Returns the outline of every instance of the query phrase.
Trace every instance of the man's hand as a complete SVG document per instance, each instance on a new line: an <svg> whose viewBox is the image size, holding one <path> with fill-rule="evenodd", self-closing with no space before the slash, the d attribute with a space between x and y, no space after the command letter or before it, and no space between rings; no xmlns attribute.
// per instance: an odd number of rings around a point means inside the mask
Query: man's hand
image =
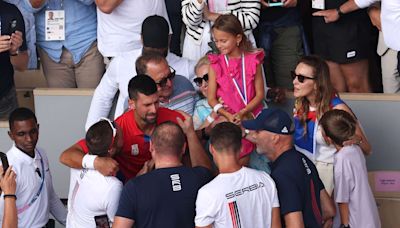
<svg viewBox="0 0 400 228"><path fill-rule="evenodd" d="M180 114L184 116L185 120L183 122L181 118L177 118L177 122L178 124L182 129L186 136L187 135L190 133L195 133L194 128L192 117L186 113L182 111L178 111Z"/></svg>
<svg viewBox="0 0 400 228"><path fill-rule="evenodd" d="M0 36L0 53L7 51L9 51L11 47L11 37L7 35L4 35Z"/></svg>
<svg viewBox="0 0 400 228"><path fill-rule="evenodd" d="M340 17L338 11L335 9L328 9L330 10L326 10L318 11L312 14L314 16L320 16L324 17L325 23L329 23L337 21Z"/></svg>
<svg viewBox="0 0 400 228"><path fill-rule="evenodd" d="M287 8L292 7L296 7L297 5L297 0L283 0L284 5L282 6Z"/></svg>
<svg viewBox="0 0 400 228"><path fill-rule="evenodd" d="M381 16L380 18L381 11L380 9L376 7L373 7L369 9L368 13L372 24L380 31L382 31L381 28Z"/></svg>
<svg viewBox="0 0 400 228"><path fill-rule="evenodd" d="M22 44L23 41L22 34L20 31L17 31L11 35L11 40L10 53L12 54L16 53L19 48Z"/></svg>
<svg viewBox="0 0 400 228"><path fill-rule="evenodd" d="M146 161L143 166L141 170L138 172L136 176L139 176L147 173L153 170L154 170L155 166L155 163L153 159Z"/></svg>
<svg viewBox="0 0 400 228"><path fill-rule="evenodd" d="M12 166L10 166L6 171L4 175L2 173L1 175L2 177L0 181L0 186L4 194L11 194L11 195L15 194L16 190L16 180L15 182L16 174L12 170ZM2 168L1 166L1 170L3 170Z"/></svg>
<svg viewBox="0 0 400 228"><path fill-rule="evenodd" d="M119 170L118 165L118 164L114 159L107 157L97 157L94 161L94 169L98 171L105 176L115 176L118 170Z"/></svg>

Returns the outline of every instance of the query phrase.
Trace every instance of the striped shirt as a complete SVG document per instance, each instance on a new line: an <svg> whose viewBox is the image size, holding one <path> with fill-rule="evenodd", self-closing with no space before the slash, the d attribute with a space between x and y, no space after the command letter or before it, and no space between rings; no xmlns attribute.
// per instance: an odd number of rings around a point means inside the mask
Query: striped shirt
<svg viewBox="0 0 400 228"><path fill-rule="evenodd" d="M261 5L260 0L227 0L227 13L231 13L237 17L241 23L246 35L249 35L257 26L259 21L260 11ZM182 0L182 15L183 21L186 25L186 33L191 37L197 42L200 43L205 24L208 23L203 18L203 10L205 6L205 0L201 4L196 0Z"/></svg>
<svg viewBox="0 0 400 228"><path fill-rule="evenodd" d="M177 74L173 80L173 92L168 102L160 102L160 106L168 108L172 110L178 110L183 111L192 116L194 112L194 108L195 104L198 99L198 96L193 86L190 81L186 78L182 76L178 75Z"/></svg>

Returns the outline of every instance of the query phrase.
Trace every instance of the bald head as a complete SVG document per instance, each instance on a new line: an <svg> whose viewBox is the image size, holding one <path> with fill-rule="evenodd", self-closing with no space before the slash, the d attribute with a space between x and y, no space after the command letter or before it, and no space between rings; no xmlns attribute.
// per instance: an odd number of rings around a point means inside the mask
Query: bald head
<svg viewBox="0 0 400 228"><path fill-rule="evenodd" d="M173 155L180 156L184 149L185 141L185 136L183 130L176 124L172 122L168 121L161 124L156 127L151 137L152 146L157 154L164 155Z"/></svg>

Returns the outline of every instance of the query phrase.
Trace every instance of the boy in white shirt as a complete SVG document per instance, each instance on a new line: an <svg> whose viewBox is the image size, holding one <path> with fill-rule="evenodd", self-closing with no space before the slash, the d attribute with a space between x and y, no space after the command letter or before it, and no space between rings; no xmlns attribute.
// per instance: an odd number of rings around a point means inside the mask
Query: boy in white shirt
<svg viewBox="0 0 400 228"><path fill-rule="evenodd" d="M274 181L267 173L241 166L239 163L239 154L241 150L241 144L242 132L240 127L229 122L223 122L215 126L211 131L210 146L211 153L220 173L214 180L204 186L199 190L196 202L196 212L195 223L196 227L214 227L218 228L241 227L280 227L279 205L277 191Z"/></svg>

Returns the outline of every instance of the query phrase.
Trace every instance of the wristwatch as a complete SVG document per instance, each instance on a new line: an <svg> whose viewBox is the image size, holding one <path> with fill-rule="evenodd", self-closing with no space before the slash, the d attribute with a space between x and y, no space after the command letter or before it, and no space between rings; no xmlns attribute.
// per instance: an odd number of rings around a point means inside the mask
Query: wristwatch
<svg viewBox="0 0 400 228"><path fill-rule="evenodd" d="M350 228L350 225L348 224L346 225L342 224L341 223L340 228Z"/></svg>
<svg viewBox="0 0 400 228"><path fill-rule="evenodd" d="M243 138L247 138L245 137L251 132L247 129L244 129L244 133Z"/></svg>
<svg viewBox="0 0 400 228"><path fill-rule="evenodd" d="M338 14L339 18L340 17L345 14L341 11L340 6L336 8L336 10Z"/></svg>

